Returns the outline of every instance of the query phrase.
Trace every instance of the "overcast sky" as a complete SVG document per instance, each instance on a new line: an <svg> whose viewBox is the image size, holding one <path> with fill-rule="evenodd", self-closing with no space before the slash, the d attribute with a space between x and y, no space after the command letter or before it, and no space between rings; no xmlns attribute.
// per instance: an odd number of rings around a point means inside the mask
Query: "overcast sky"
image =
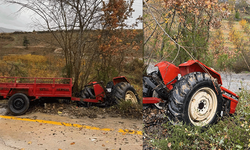
<svg viewBox="0 0 250 150"><path fill-rule="evenodd" d="M21 7L17 5L3 4L0 3L0 27L11 29L26 31L30 31L37 30L33 25L34 25L32 20L35 20L36 18L35 14L34 16L33 13L33 12L26 10L21 13L17 13L17 12L20 8ZM134 22L134 20L140 16L142 16L142 0L135 0L134 4L133 5L135 11L133 14L133 18L130 19L129 22ZM142 29L142 24L140 24L139 28Z"/></svg>

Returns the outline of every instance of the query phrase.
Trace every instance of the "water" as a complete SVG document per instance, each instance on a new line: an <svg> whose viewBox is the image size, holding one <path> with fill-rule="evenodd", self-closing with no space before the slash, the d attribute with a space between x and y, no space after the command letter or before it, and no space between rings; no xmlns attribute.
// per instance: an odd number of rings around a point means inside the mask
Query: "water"
<svg viewBox="0 0 250 150"><path fill-rule="evenodd" d="M240 74L232 73L220 72L220 73L222 80L222 86L236 93L239 92L244 89L244 90L248 90L249 92L250 88L250 74L244 73L238 73Z"/></svg>

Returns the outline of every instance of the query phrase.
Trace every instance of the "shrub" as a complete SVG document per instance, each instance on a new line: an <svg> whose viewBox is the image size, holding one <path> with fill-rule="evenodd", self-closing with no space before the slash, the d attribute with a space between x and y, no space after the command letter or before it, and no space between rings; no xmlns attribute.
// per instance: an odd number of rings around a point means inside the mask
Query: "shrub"
<svg viewBox="0 0 250 150"><path fill-rule="evenodd" d="M240 15L239 11L236 11L235 13L235 17L238 21L240 19Z"/></svg>
<svg viewBox="0 0 250 150"><path fill-rule="evenodd" d="M27 47L25 48L28 49L28 46L30 43L26 36L24 36L23 42L23 46Z"/></svg>

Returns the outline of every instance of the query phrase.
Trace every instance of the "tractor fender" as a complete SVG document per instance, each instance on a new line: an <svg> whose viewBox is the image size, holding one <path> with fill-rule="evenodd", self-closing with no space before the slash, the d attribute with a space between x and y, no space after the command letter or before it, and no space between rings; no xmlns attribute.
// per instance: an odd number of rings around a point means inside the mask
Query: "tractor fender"
<svg viewBox="0 0 250 150"><path fill-rule="evenodd" d="M159 63L154 66L157 66L159 70L164 83L170 91L173 88L173 84L177 82L176 78L180 73L179 68L175 66L175 65L171 63L166 61L163 61Z"/></svg>
<svg viewBox="0 0 250 150"><path fill-rule="evenodd" d="M114 77L113 80L113 85L117 85L116 84L121 82L125 82L129 83L129 82L125 76L120 76L118 77Z"/></svg>
<svg viewBox="0 0 250 150"><path fill-rule="evenodd" d="M183 76L190 73L195 72L202 72L207 73L207 70L211 75L211 76L217 79L218 83L218 84L222 85L222 80L220 74L213 69L208 67L199 61L197 60L190 60L186 62L179 65L179 69L181 74L181 76Z"/></svg>

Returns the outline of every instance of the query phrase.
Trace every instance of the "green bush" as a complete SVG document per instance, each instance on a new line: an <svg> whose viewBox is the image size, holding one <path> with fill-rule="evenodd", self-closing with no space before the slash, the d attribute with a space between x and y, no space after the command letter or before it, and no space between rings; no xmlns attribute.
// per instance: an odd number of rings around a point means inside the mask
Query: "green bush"
<svg viewBox="0 0 250 150"><path fill-rule="evenodd" d="M28 49L28 46L30 43L26 36L24 36L23 42L23 46L27 47L25 48Z"/></svg>
<svg viewBox="0 0 250 150"><path fill-rule="evenodd" d="M235 17L238 21L240 19L240 15L239 11L236 11L235 16Z"/></svg>

